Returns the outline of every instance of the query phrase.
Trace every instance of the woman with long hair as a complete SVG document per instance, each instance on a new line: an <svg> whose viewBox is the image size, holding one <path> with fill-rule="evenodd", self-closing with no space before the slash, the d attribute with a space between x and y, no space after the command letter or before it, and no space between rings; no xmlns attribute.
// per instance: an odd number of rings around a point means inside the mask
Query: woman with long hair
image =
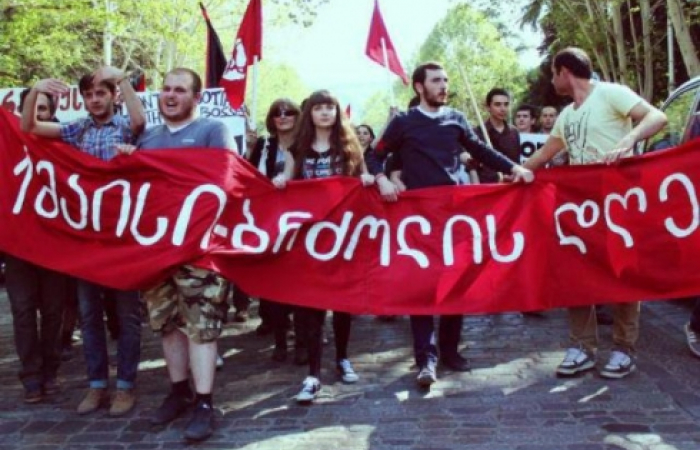
<svg viewBox="0 0 700 450"><path fill-rule="evenodd" d="M363 148L363 156L373 149L372 145L376 137L372 127L366 124L361 124L356 127L355 130L359 141Z"/></svg>
<svg viewBox="0 0 700 450"><path fill-rule="evenodd" d="M301 117L297 126L295 141L291 149L294 158L286 162L284 172L273 179L273 183L279 188L285 187L288 180L293 179L305 180L338 176L348 176L359 177L366 186L374 183L374 177L368 174L363 159L363 149L354 131L341 111L338 100L324 89L313 93L305 102ZM304 380L295 400L301 403L307 403L314 400L321 388L320 376L323 341L323 327L327 311L313 308L300 307L297 311L296 319L300 320L306 333L309 361L309 375ZM359 379L348 358L347 351L351 327L351 314L333 311L333 324L336 354L336 367L344 383L354 383Z"/></svg>
<svg viewBox="0 0 700 450"><path fill-rule="evenodd" d="M258 137L254 132L248 134L247 138L251 138L248 146L249 150L246 154L246 158L263 174L271 179L282 172L285 166L285 161L293 159L289 150L293 143L295 127L301 111L298 105L288 98L278 98L271 103L266 116L265 123L269 136L265 137ZM287 358L287 332L290 326L290 316L294 311L294 307L265 299L260 299L260 315L262 322L258 330L258 334L266 334L272 330L276 344L272 354L272 359L277 362L284 362ZM295 348L294 363L299 364L306 364L308 360L305 340L296 319L294 323L295 333Z"/></svg>

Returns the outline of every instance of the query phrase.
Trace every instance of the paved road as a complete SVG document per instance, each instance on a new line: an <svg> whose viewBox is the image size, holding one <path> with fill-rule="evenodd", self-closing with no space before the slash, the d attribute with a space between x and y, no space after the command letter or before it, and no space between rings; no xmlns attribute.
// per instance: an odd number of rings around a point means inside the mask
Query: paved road
<svg viewBox="0 0 700 450"><path fill-rule="evenodd" d="M313 406L297 406L292 399L305 373L304 367L271 362L271 339L255 336L256 318L245 324L229 324L222 342L226 364L216 379L215 402L220 412L217 432L208 442L188 447L200 449L297 450L331 449L496 450L700 450L700 361L688 354L681 329L689 313L688 305L680 302L651 302L644 304L639 370L626 380L606 381L591 373L576 379L556 379L552 373L563 355L562 347L567 337L564 311L550 311L544 319L507 315L471 317L465 321L463 340L475 369L469 374L441 372L439 381L428 394L415 388L407 318L384 324L371 317L357 317L354 324L349 353L362 379L355 385L342 385L332 370L333 344L327 345L323 394ZM131 450L187 448L180 435L187 418L178 420L163 430L152 430L146 420L151 409L158 405L168 388L158 339L144 329L143 359L138 382L139 402L135 412L124 418L109 418L104 410L84 418L73 413L85 386L82 357L75 358L60 369L65 391L52 400L34 406L22 403L22 389L16 377L17 362L12 341L11 317L4 290L0 294L0 390L0 450L78 449ZM610 342L610 328L603 328L603 341Z"/></svg>

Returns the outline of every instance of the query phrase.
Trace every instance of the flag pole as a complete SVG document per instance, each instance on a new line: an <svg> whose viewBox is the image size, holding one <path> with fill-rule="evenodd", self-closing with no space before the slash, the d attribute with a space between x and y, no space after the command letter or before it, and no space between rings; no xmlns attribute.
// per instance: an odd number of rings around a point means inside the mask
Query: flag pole
<svg viewBox="0 0 700 450"><path fill-rule="evenodd" d="M254 56L253 70L252 95L251 110L249 119L251 128L256 129L257 110L258 104L258 75L259 59L258 54Z"/></svg>
<svg viewBox="0 0 700 450"><path fill-rule="evenodd" d="M458 62L457 66L461 76L465 85L478 121L483 136L485 141L493 148L493 146L489 136L484 122L479 109L478 104L474 95L470 84L466 74L461 66ZM475 184L479 184L479 180L478 173L473 169L469 171L469 173L473 183Z"/></svg>
<svg viewBox="0 0 700 450"><path fill-rule="evenodd" d="M388 55L386 44L384 37L381 37L381 44L384 62L384 66L386 70L387 76L387 81L389 90L391 107L397 106L393 87L391 80L391 71L389 66Z"/></svg>

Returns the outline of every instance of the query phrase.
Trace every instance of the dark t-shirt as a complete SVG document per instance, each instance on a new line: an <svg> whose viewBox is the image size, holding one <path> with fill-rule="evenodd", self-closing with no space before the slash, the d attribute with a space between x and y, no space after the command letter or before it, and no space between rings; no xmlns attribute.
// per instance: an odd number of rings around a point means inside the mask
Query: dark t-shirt
<svg viewBox="0 0 700 450"><path fill-rule="evenodd" d="M489 120L485 122L485 127L493 147L512 161L516 163L520 162L521 145L519 133L516 128L505 124L505 129L500 133ZM499 181L498 172L482 164L478 164L477 171L481 183L493 183ZM481 128L479 127L474 130L480 140L485 140Z"/></svg>
<svg viewBox="0 0 700 450"><path fill-rule="evenodd" d="M333 176L339 176L343 175L343 157L337 156L334 161L329 151L320 153L312 149L306 157L301 162L299 174L300 179L306 179L327 178Z"/></svg>
<svg viewBox="0 0 700 450"><path fill-rule="evenodd" d="M443 107L440 111L434 114L424 112L419 108L413 108L396 116L389 124L377 147L377 152L369 152L367 163L372 173L381 172L381 163L374 154L388 153L393 154L395 170L402 170L402 180L408 189L445 185L459 184L460 163L459 155L465 150L481 162L499 171L510 173L513 163L478 139L462 113L451 108Z"/></svg>

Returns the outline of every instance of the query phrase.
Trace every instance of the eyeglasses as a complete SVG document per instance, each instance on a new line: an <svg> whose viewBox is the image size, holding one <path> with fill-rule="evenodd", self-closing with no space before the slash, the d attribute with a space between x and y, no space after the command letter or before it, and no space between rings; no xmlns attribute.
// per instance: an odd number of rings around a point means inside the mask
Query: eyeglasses
<svg viewBox="0 0 700 450"><path fill-rule="evenodd" d="M289 117L293 117L298 115L298 112L294 110L290 110L282 109L274 112L272 116L275 118Z"/></svg>

